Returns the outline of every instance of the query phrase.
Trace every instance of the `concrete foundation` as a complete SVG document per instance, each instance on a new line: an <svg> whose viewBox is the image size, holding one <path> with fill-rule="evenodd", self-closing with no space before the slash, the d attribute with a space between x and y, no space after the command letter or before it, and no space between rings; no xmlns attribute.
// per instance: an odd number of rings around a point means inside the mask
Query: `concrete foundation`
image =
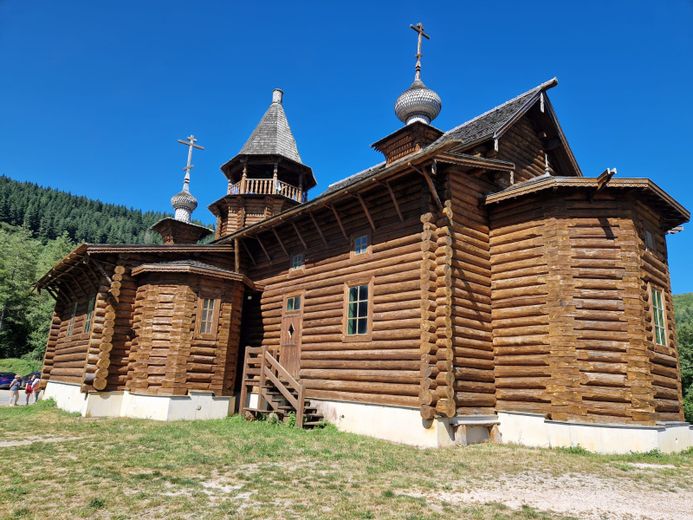
<svg viewBox="0 0 693 520"><path fill-rule="evenodd" d="M225 418L233 412L235 400L234 396L215 397L211 392L191 391L185 396L160 396L131 393L127 391L117 392L106 392L82 393L79 385L59 382L49 381L41 398L55 400L58 407L66 411L77 412L86 417L129 417L164 421Z"/></svg>
<svg viewBox="0 0 693 520"><path fill-rule="evenodd" d="M605 454L625 454L633 452L641 453L656 450L666 453L680 452L693 446L693 427L687 423L665 423L652 426L584 423L555 421L546 419L543 415L517 412L498 412L500 441L504 443L511 443L534 447L581 447L589 451Z"/></svg>
<svg viewBox="0 0 693 520"><path fill-rule="evenodd" d="M337 401L311 400L311 404L330 422L340 430L424 448L466 445L482 442L512 443L532 447L581 447L589 451L605 454L620 454L658 450L664 453L680 452L693 446L693 427L687 423L668 423L651 426L565 422L548 420L543 415L518 412L500 412L496 415L484 416L460 416L448 419L439 418L429 421L422 420L418 409ZM42 398L55 400L59 408L91 417L131 417L165 421L224 418L234 412L235 397L216 397L209 392L190 391L187 396L158 396L120 392L81 393L79 385L49 381ZM257 406L257 395L253 394L248 396L250 406Z"/></svg>

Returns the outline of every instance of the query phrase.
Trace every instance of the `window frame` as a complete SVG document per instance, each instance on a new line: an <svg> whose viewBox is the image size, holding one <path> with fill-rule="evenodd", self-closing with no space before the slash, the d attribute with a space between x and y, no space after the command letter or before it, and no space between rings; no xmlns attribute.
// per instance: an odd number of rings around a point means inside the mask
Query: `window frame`
<svg viewBox="0 0 693 520"><path fill-rule="evenodd" d="M75 334L74 327L75 322L79 303L76 300L73 304L71 313L70 318L68 322L66 334L67 337L71 337Z"/></svg>
<svg viewBox="0 0 693 520"><path fill-rule="evenodd" d="M96 300L97 296L95 293L87 302L87 306L85 314L85 321L83 327L83 333L87 333L87 334L91 333Z"/></svg>
<svg viewBox="0 0 693 520"><path fill-rule="evenodd" d="M653 339L655 345L662 346L667 346L668 342L667 338L668 332L666 313L666 302L665 291L654 285L650 285L650 297L651 303ZM660 342L660 330L661 332L661 336L662 342Z"/></svg>
<svg viewBox="0 0 693 520"><path fill-rule="evenodd" d="M350 239L350 258L361 258L370 255L372 252L372 235L370 231L364 231L360 232L356 232L351 234ZM355 249L356 247L356 241L364 236L368 242L364 251L357 253Z"/></svg>
<svg viewBox="0 0 693 520"><path fill-rule="evenodd" d="M373 297L374 279L372 278L364 278L349 280L344 283L343 298L343 311L341 329L343 341L346 342L371 341L373 330ZM348 317L350 300L349 299L350 289L357 286L366 286L368 291L366 318L366 322L367 326L366 333L362 334L348 334L349 316ZM358 326L358 317L357 319L357 328Z"/></svg>
<svg viewBox="0 0 693 520"><path fill-rule="evenodd" d="M219 317L222 303L220 297L216 295L205 293L198 294L195 330L194 336L197 338L210 339L215 339L217 335L219 321ZM205 301L211 301L213 306L210 326L211 328L209 332L203 332L202 328L203 322L203 317L205 310ZM205 323L209 322L205 319Z"/></svg>
<svg viewBox="0 0 693 520"><path fill-rule="evenodd" d="M303 312L304 300L303 291L299 292L290 293L286 294L283 300L283 304L282 311L283 314L298 314ZM299 302L299 307L297 308L293 305L291 309L288 308L289 302L291 300L296 301L297 297Z"/></svg>
<svg viewBox="0 0 693 520"><path fill-rule="evenodd" d="M289 264L289 271L291 272L304 271L305 267L306 256L304 252L300 252L291 254ZM294 259L300 256L301 258L301 264L294 267Z"/></svg>

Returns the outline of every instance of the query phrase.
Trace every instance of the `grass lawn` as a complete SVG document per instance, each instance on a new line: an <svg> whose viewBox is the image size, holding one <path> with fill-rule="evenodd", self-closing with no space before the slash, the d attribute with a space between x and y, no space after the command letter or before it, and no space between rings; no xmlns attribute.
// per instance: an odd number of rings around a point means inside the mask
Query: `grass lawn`
<svg viewBox="0 0 693 520"><path fill-rule="evenodd" d="M0 359L0 372L11 372L18 373L23 376L31 372L40 370L42 365L42 361L32 360L28 360L17 358L6 358L4 359Z"/></svg>
<svg viewBox="0 0 693 520"><path fill-rule="evenodd" d="M0 518L167 518L396 518L585 518L567 508L537 507L520 503L512 504L492 493L469 499L469 493L510 483L507 492L528 479L534 488L545 486L548 491L563 482L571 493L595 485L609 493L618 489L633 490L633 501L651 491L658 507L676 500L688 501L692 491L693 453L666 455L597 456L578 450L545 450L488 444L460 448L423 450L339 432L332 427L305 432L280 424L245 421L239 417L210 421L164 423L130 419L88 419L61 412L48 400L29 407L0 408Z"/></svg>

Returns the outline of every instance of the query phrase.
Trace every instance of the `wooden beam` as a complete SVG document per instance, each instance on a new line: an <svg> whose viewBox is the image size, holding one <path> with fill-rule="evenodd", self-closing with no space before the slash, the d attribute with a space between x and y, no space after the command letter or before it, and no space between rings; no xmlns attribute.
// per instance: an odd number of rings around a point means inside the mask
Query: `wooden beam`
<svg viewBox="0 0 693 520"><path fill-rule="evenodd" d="M410 166L421 174L424 178L435 203L439 210L443 210L443 205L438 194L434 184L431 178L423 168L423 170L409 163Z"/></svg>
<svg viewBox="0 0 693 520"><path fill-rule="evenodd" d="M243 246L245 250L253 265L256 265L256 261L255 261L254 257L250 251L249 247L248 247L246 242L239 239L238 238L239 241Z"/></svg>
<svg viewBox="0 0 693 520"><path fill-rule="evenodd" d="M272 260L265 247L260 238L256 235L254 238L256 239L262 250L270 263Z"/></svg>
<svg viewBox="0 0 693 520"><path fill-rule="evenodd" d="M347 241L349 241L349 237L345 229L337 211L335 207L333 206L329 206L331 209L334 215L340 229L344 237Z"/></svg>
<svg viewBox="0 0 693 520"><path fill-rule="evenodd" d="M614 168L608 168L598 176L597 181L597 191L598 191L605 187L611 179L618 171Z"/></svg>
<svg viewBox="0 0 693 520"><path fill-rule="evenodd" d="M306 250L308 249L306 243L303 238L298 228L295 223L295 222L292 221L291 223L304 249Z"/></svg>
<svg viewBox="0 0 693 520"><path fill-rule="evenodd" d="M376 229L374 222L368 209L365 203L365 202L360 194L356 194L357 199L358 199L365 214L372 230L375 231Z"/></svg>
<svg viewBox="0 0 693 520"><path fill-rule="evenodd" d="M92 260L92 263L102 275L103 276L105 277L108 282L109 286L112 284L112 279L104 269L101 264L97 261Z"/></svg>
<svg viewBox="0 0 693 520"><path fill-rule="evenodd" d="M326 240L324 235L315 218L312 212L309 212L309 214L313 223L317 230L325 246L329 245L328 244L327 240Z"/></svg>
<svg viewBox="0 0 693 520"><path fill-rule="evenodd" d="M389 193L395 209L399 219L402 223L404 221L399 205L397 201L396 196L389 182L390 181L387 181L384 183Z"/></svg>
<svg viewBox="0 0 693 520"><path fill-rule="evenodd" d="M281 239L280 236L276 230L276 227L273 227L272 230L282 250L287 257L289 256L288 252Z"/></svg>
<svg viewBox="0 0 693 520"><path fill-rule="evenodd" d="M240 254L239 252L240 242L238 238L234 238L234 267L236 272L240 272Z"/></svg>

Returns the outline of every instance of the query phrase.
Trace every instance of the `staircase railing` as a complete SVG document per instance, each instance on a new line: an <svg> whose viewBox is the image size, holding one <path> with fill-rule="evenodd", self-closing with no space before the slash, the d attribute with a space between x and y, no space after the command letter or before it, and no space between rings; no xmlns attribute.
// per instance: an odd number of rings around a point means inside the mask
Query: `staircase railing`
<svg viewBox="0 0 693 520"><path fill-rule="evenodd" d="M275 388L296 412L296 427L303 428L303 422L305 406L304 385L293 377L279 362L265 346L262 347L246 347L244 359L242 385L240 399L240 408L241 412L252 410L248 403L249 392L258 394L258 403L255 411L263 412L278 411L278 405L267 392L271 387Z"/></svg>

